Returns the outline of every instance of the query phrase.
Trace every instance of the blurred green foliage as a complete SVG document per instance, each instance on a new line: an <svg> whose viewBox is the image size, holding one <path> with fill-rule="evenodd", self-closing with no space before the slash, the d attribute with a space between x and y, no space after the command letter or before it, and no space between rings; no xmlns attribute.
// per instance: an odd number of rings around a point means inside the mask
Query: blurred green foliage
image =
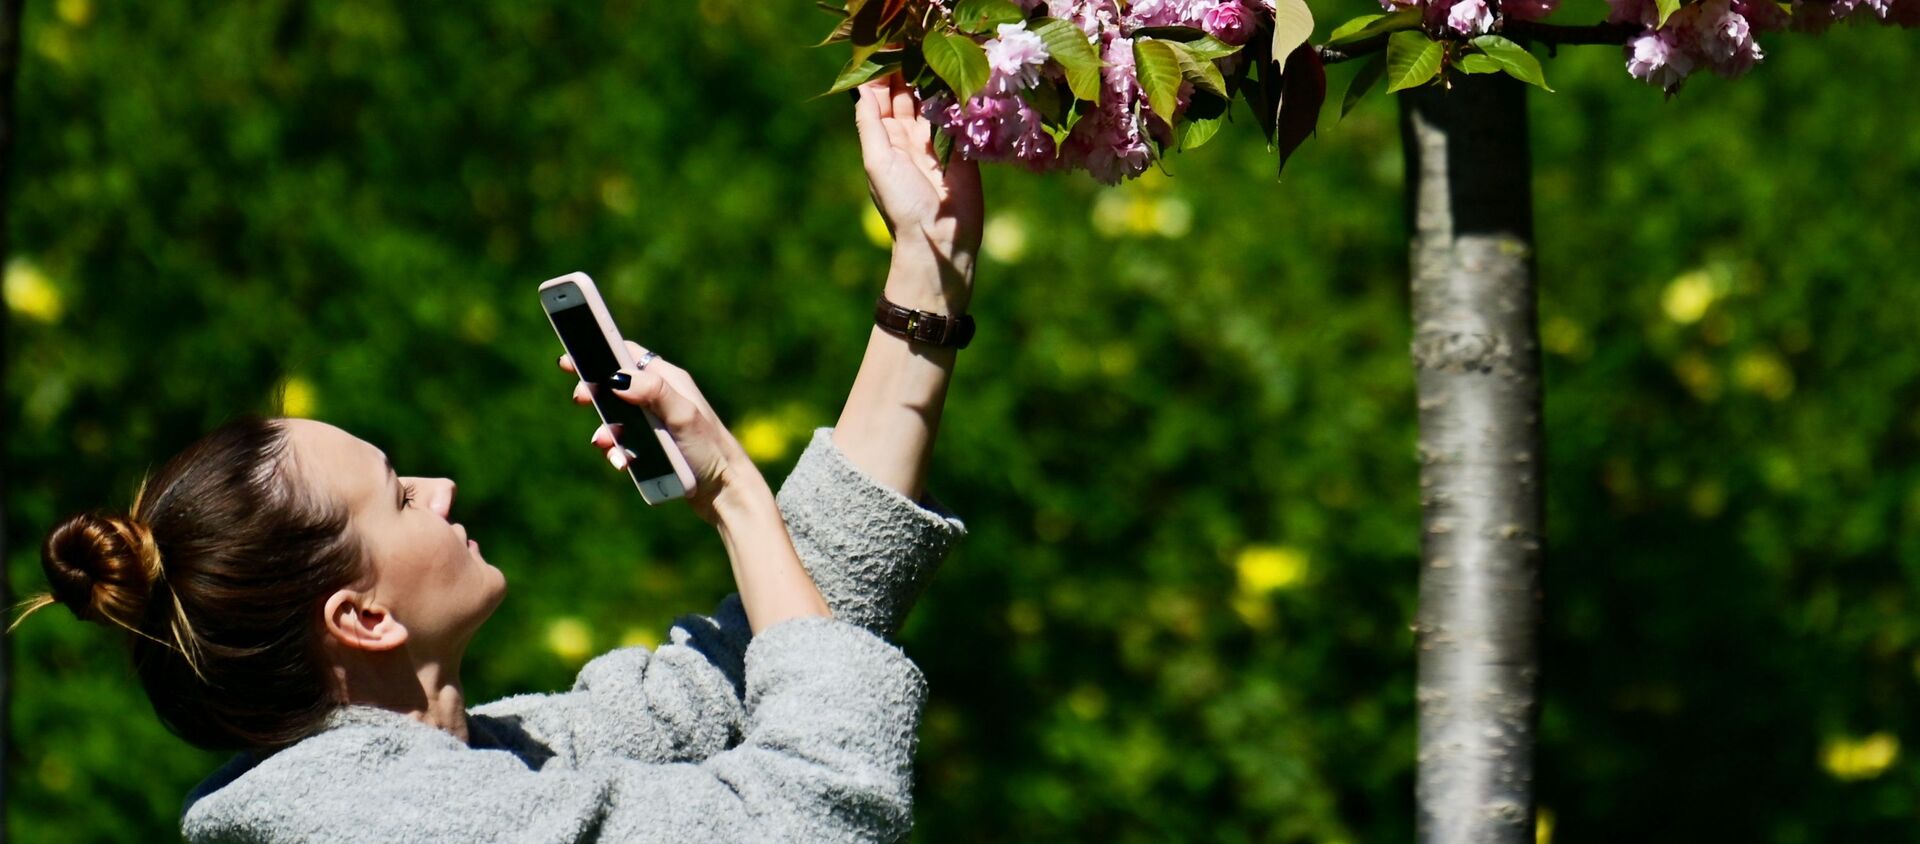
<svg viewBox="0 0 1920 844"><path fill-rule="evenodd" d="M456 477L466 520L511 581L511 596L474 645L467 678L472 699L564 686L589 652L658 636L672 615L709 606L729 588L720 543L682 509L649 510L585 443L592 416L571 404L532 287L570 269L595 274L628 332L689 367L777 480L813 425L831 424L856 366L887 255L861 225L867 197L845 98L808 99L832 80L841 51L808 49L826 20L805 5L725 0L581 3L110 3L55 0L28 3L8 276L7 569L17 592L40 590L37 538L68 511L125 506L142 473L230 414L286 403L384 446L404 472ZM1377 95L1301 150L1282 184L1245 113L1208 147L1124 188L990 169L988 243L976 300L981 339L961 357L932 484L973 529L903 634L933 684L918 765L921 840L1403 841L1411 838L1413 617L1417 518L1399 153L1393 102ZM1920 291L1909 277L1919 257L1920 111L1900 106L1917 68L1911 33L1845 26L1823 37L1780 36L1747 80L1694 79L1674 101L1627 78L1613 48L1569 48L1547 66L1559 94L1532 97L1547 384L1550 519L1539 793L1553 841L1911 841L1920 796ZM219 761L168 736L151 715L114 636L55 609L20 628L7 825L19 841L162 840L187 790ZM1600 3L1573 0L1562 19L1598 20Z"/></svg>

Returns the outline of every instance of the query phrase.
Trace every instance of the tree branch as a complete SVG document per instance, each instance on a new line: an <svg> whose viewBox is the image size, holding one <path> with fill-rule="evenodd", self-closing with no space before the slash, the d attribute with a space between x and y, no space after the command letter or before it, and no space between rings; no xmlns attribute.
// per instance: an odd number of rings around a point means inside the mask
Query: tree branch
<svg viewBox="0 0 1920 844"><path fill-rule="evenodd" d="M1562 45L1623 45L1645 29L1638 24L1602 22L1594 24L1569 26L1508 19L1498 29L1498 33L1517 41L1545 44L1552 48ZM1360 58L1385 49L1389 35L1383 34L1350 44L1336 45L1319 45L1315 47L1323 64L1335 64ZM1446 28L1433 39L1466 43L1471 38ZM1428 32L1430 38L1436 33Z"/></svg>
<svg viewBox="0 0 1920 844"><path fill-rule="evenodd" d="M1568 45L1623 45L1646 29L1643 25L1631 23L1613 23L1605 22L1582 26L1553 25L1528 21L1508 20L1502 29L1502 33L1513 39L1538 42L1551 46Z"/></svg>
<svg viewBox="0 0 1920 844"><path fill-rule="evenodd" d="M1323 64L1334 64L1359 58L1384 50L1388 36L1384 34L1353 43L1338 46L1330 45L1319 45L1315 47Z"/></svg>

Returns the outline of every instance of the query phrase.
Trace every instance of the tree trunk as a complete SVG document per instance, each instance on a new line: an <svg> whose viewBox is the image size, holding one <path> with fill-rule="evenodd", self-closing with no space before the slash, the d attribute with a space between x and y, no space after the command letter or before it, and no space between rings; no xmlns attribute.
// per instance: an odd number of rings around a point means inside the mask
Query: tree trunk
<svg viewBox="0 0 1920 844"><path fill-rule="evenodd" d="M1417 834L1427 844L1530 844L1534 839L1533 776L1540 566L1543 538L1541 392L1533 264L1529 153L1524 86L1504 76L1455 74L1451 90L1429 87L1408 91L1401 99L1411 253L1412 358L1416 369L1422 518L1422 561L1417 618L1418 680Z"/></svg>
<svg viewBox="0 0 1920 844"><path fill-rule="evenodd" d="M4 276L8 252L8 226L6 210L8 206L17 68L18 64L22 0L0 0L0 277ZM7 825L10 772L6 766L11 753L10 739L12 682L11 636L0 635L0 844L8 839ZM12 608L13 600L7 577L6 502L4 454L0 454L0 607ZM0 396L7 395L6 374L9 309L0 301ZM5 419L0 417L0 433L4 435ZM0 443L10 442L10 437L0 435Z"/></svg>

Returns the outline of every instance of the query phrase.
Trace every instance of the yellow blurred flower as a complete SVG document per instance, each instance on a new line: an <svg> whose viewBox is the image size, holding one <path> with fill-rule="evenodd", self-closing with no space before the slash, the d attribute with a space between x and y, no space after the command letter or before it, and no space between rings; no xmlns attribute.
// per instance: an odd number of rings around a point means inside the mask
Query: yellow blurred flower
<svg viewBox="0 0 1920 844"><path fill-rule="evenodd" d="M1027 226L1018 214L995 214L986 221L983 231L982 249L989 257L1006 264L1018 263L1025 254L1028 242Z"/></svg>
<svg viewBox="0 0 1920 844"><path fill-rule="evenodd" d="M581 663L592 653L592 640L591 629L584 621L576 617L562 617L552 620L549 624L546 633L546 644L549 650L564 661L571 663Z"/></svg>
<svg viewBox="0 0 1920 844"><path fill-rule="evenodd" d="M1271 603L1265 596L1249 594L1242 592L1234 595L1231 600L1231 607L1244 623L1255 629L1264 629L1272 623L1273 615Z"/></svg>
<svg viewBox="0 0 1920 844"><path fill-rule="evenodd" d="M1285 546L1253 545L1241 551L1236 561L1239 589L1244 594L1260 596L1299 585L1308 571L1309 561L1305 553L1296 548Z"/></svg>
<svg viewBox="0 0 1920 844"><path fill-rule="evenodd" d="M9 310L24 317L43 323L52 323L58 320L63 311L63 301L59 290L35 264L25 259L15 259L7 264L4 277L4 299Z"/></svg>
<svg viewBox="0 0 1920 844"><path fill-rule="evenodd" d="M607 209L622 216L632 216L637 209L637 201L631 180L621 174L608 174L599 179L598 190L600 201Z"/></svg>
<svg viewBox="0 0 1920 844"><path fill-rule="evenodd" d="M1006 621L1011 631L1024 636L1031 636L1041 632L1044 627L1044 618L1039 608L1029 601L1016 600L1010 603L1006 611Z"/></svg>
<svg viewBox="0 0 1920 844"><path fill-rule="evenodd" d="M287 417L310 418L317 408L317 393L311 382L300 376L290 376L280 383L278 390L280 401L280 414Z"/></svg>
<svg viewBox="0 0 1920 844"><path fill-rule="evenodd" d="M870 202L865 204L861 222L863 230L867 237L875 246L883 248L890 248L892 244L892 237L885 220L876 206Z"/></svg>
<svg viewBox="0 0 1920 844"><path fill-rule="evenodd" d="M1672 363L1676 376L1695 398L1703 402L1711 402L1719 397L1723 388L1722 378L1718 370L1706 358L1694 353L1687 353L1682 355Z"/></svg>
<svg viewBox="0 0 1920 844"><path fill-rule="evenodd" d="M748 456L757 462L777 461L789 454L793 432L779 418L764 416L750 419L737 426L737 438Z"/></svg>
<svg viewBox="0 0 1920 844"><path fill-rule="evenodd" d="M1120 187L1104 191L1097 197L1092 210L1092 224L1097 233L1108 238L1151 236L1155 235L1172 239L1185 236L1191 229L1193 212L1190 203L1178 195L1159 194L1131 187Z"/></svg>
<svg viewBox="0 0 1920 844"><path fill-rule="evenodd" d="M1713 276L1704 268L1680 275L1668 284L1661 297L1661 306L1668 318L1679 324L1691 324L1702 318L1721 293Z"/></svg>
<svg viewBox="0 0 1920 844"><path fill-rule="evenodd" d="M1592 348L1585 330L1578 322L1561 315L1556 315L1546 319L1540 330L1542 345L1550 352L1569 358L1582 359L1590 355Z"/></svg>
<svg viewBox="0 0 1920 844"><path fill-rule="evenodd" d="M633 627L623 631L619 643L621 647L634 647L657 648L661 641L660 637L650 628Z"/></svg>
<svg viewBox="0 0 1920 844"><path fill-rule="evenodd" d="M1108 701L1105 692L1096 685L1087 684L1080 686L1070 693L1067 700L1068 709L1083 720L1095 720L1105 713Z"/></svg>
<svg viewBox="0 0 1920 844"><path fill-rule="evenodd" d="M1899 739L1890 733L1881 731L1859 739L1848 737L1830 737L1824 744L1821 754L1821 764L1834 779L1848 781L1871 779L1880 776L1899 758Z"/></svg>
<svg viewBox="0 0 1920 844"><path fill-rule="evenodd" d="M66 23L77 28L85 26L90 20L93 14L92 3L88 0L59 0L56 4L57 15Z"/></svg>
<svg viewBox="0 0 1920 844"><path fill-rule="evenodd" d="M1551 844L1555 821L1555 814L1549 809L1543 806L1536 810L1536 844Z"/></svg>
<svg viewBox="0 0 1920 844"><path fill-rule="evenodd" d="M1737 361L1734 368L1734 380L1742 389L1757 393L1773 401L1780 401L1790 397L1795 388L1795 380L1791 370L1780 356L1769 350L1754 350L1743 354Z"/></svg>

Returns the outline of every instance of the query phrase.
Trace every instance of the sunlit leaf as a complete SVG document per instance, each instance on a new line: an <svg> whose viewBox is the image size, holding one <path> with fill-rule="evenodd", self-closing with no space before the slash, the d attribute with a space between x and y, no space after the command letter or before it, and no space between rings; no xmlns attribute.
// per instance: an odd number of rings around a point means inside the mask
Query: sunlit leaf
<svg viewBox="0 0 1920 844"><path fill-rule="evenodd" d="M985 52L979 45L966 36L929 32L923 42L922 49L926 62L953 90L960 101L969 100L985 87L990 75L990 69Z"/></svg>
<svg viewBox="0 0 1920 844"><path fill-rule="evenodd" d="M1176 109L1178 91L1183 75L1180 59L1173 42L1151 39L1137 39L1134 44L1137 77L1153 111L1163 119L1171 122Z"/></svg>
<svg viewBox="0 0 1920 844"><path fill-rule="evenodd" d="M1098 54L1081 30L1067 21L1043 18L1029 24L1029 29L1040 37L1046 45L1051 57L1065 71L1068 84L1076 97L1098 104L1101 88L1101 71L1102 63Z"/></svg>
<svg viewBox="0 0 1920 844"><path fill-rule="evenodd" d="M1270 54L1277 57L1290 55L1296 47L1306 42L1311 36L1314 26L1314 20L1305 0L1276 0L1276 8Z"/></svg>
<svg viewBox="0 0 1920 844"><path fill-rule="evenodd" d="M1549 91L1553 90L1545 81L1543 71L1538 59L1522 46L1501 36L1489 34L1475 38L1472 43L1482 51L1512 77Z"/></svg>
<svg viewBox="0 0 1920 844"><path fill-rule="evenodd" d="M1386 76L1390 93L1421 85L1433 79L1439 71L1444 50L1442 45L1427 38L1424 34L1414 31L1401 31L1390 36L1386 52Z"/></svg>

